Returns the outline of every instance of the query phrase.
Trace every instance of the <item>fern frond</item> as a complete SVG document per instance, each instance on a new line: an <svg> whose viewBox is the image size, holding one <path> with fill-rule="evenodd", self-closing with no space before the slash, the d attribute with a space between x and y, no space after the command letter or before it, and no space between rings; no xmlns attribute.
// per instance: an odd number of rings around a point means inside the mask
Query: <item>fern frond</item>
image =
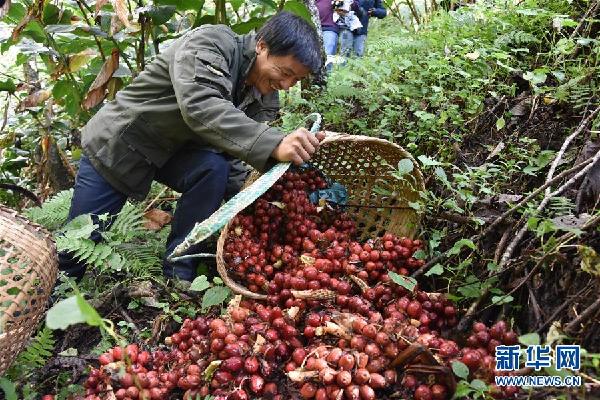
<svg viewBox="0 0 600 400"><path fill-rule="evenodd" d="M504 47L521 46L541 42L538 38L530 33L518 30L510 31L505 33L500 36L494 41L494 45L498 47Z"/></svg>
<svg viewBox="0 0 600 400"><path fill-rule="evenodd" d="M66 222L74 190L70 189L58 193L43 204L42 207L33 207L25 210L25 214L30 220L43 226L50 230L56 230Z"/></svg>
<svg viewBox="0 0 600 400"><path fill-rule="evenodd" d="M153 241L151 241L143 244L137 243L125 243L119 246L117 250L123 259L127 260L126 265L127 270L135 277L144 277L152 275L160 275L161 272L162 262L160 255L160 248L164 244Z"/></svg>
<svg viewBox="0 0 600 400"><path fill-rule="evenodd" d="M14 363L13 368L28 372L41 367L45 365L49 358L52 357L55 344L52 330L45 326L38 333L28 346L21 352Z"/></svg>
<svg viewBox="0 0 600 400"><path fill-rule="evenodd" d="M127 202L112 224L109 230L109 233L117 236L123 241L127 241L133 238L148 233L143 228L144 221L143 218L143 209L139 206L134 205L131 203Z"/></svg>

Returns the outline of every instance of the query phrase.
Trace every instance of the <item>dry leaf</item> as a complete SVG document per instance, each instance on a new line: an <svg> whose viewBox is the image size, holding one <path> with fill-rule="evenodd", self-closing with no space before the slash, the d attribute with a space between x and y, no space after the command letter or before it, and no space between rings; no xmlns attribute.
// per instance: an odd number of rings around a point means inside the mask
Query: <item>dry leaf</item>
<svg viewBox="0 0 600 400"><path fill-rule="evenodd" d="M124 28L124 27L117 15L112 15L111 17L111 21L109 31L109 36L113 36Z"/></svg>
<svg viewBox="0 0 600 400"><path fill-rule="evenodd" d="M130 27L129 14L129 12L126 4L126 0L111 0L111 2L116 13L120 21L128 28Z"/></svg>
<svg viewBox="0 0 600 400"><path fill-rule="evenodd" d="M10 0L6 0L2 6L0 8L0 19L7 15L10 7L11 2Z"/></svg>
<svg viewBox="0 0 600 400"><path fill-rule="evenodd" d="M95 10L95 15L97 16L100 10L104 5L108 3L108 0L98 0L96 1Z"/></svg>
<svg viewBox="0 0 600 400"><path fill-rule="evenodd" d="M51 92L47 90L40 90L31 94L24 99L20 102L17 108L17 112L21 112L30 107L35 107L41 104L47 100L51 96Z"/></svg>
<svg viewBox="0 0 600 400"><path fill-rule="evenodd" d="M505 145L503 141L500 141L495 147L491 153L490 153L486 159L487 160L488 160L494 157L500 153L505 147Z"/></svg>
<svg viewBox="0 0 600 400"><path fill-rule="evenodd" d="M100 72L92 84L85 98L82 103L82 107L87 110L91 109L100 103L105 97L108 84L111 77L118 67L119 63L119 50L114 49L110 58L107 59L103 65Z"/></svg>
<svg viewBox="0 0 600 400"><path fill-rule="evenodd" d="M172 217L169 213L159 209L153 208L144 214L145 221L144 225L147 229L155 231L159 230L171 221Z"/></svg>
<svg viewBox="0 0 600 400"><path fill-rule="evenodd" d="M70 56L69 55L68 62L68 68L69 72L75 72L79 70L87 64L89 60L93 58L97 55L96 51L89 49L83 51Z"/></svg>

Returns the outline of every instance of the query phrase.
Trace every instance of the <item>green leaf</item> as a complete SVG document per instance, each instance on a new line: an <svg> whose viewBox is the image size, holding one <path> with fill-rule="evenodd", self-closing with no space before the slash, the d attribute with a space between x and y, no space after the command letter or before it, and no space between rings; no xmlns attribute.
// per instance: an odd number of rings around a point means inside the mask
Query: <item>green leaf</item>
<svg viewBox="0 0 600 400"><path fill-rule="evenodd" d="M0 80L0 91L6 91L10 93L14 93L16 90L16 86L13 80L12 79L8 79L5 81Z"/></svg>
<svg viewBox="0 0 600 400"><path fill-rule="evenodd" d="M473 392L473 390L469 383L463 380L458 382L457 386L453 399L457 399L462 398L467 396Z"/></svg>
<svg viewBox="0 0 600 400"><path fill-rule="evenodd" d="M434 172L437 177L444 183L447 185L449 185L449 184L446 173L445 173L444 169L438 166L438 167L435 168Z"/></svg>
<svg viewBox="0 0 600 400"><path fill-rule="evenodd" d="M154 3L158 5L163 5L176 6L177 10L181 11L192 10L198 11L201 7L200 4L204 5L202 1L202 3L196 0L155 0Z"/></svg>
<svg viewBox="0 0 600 400"><path fill-rule="evenodd" d="M143 7L152 20L156 25L161 25L165 23L170 20L175 13L177 9L177 7L173 5L166 5L162 6L151 6Z"/></svg>
<svg viewBox="0 0 600 400"><path fill-rule="evenodd" d="M457 241L449 251L447 256L455 255L459 254L462 248L466 246L467 247L471 248L472 250L476 250L476 247L474 243L469 239L462 239L458 241Z"/></svg>
<svg viewBox="0 0 600 400"><path fill-rule="evenodd" d="M451 364L452 369L455 375L463 379L467 379L469 374L469 370L467 366L463 363L459 361L453 361Z"/></svg>
<svg viewBox="0 0 600 400"><path fill-rule="evenodd" d="M406 158L401 160L398 163L398 171L396 172L402 176L408 174L412 172L414 168L413 162L409 159Z"/></svg>
<svg viewBox="0 0 600 400"><path fill-rule="evenodd" d="M415 288L417 284L417 282L415 278L404 276L396 273L392 271L389 271L388 274L392 281L397 284L412 292Z"/></svg>
<svg viewBox="0 0 600 400"><path fill-rule="evenodd" d="M223 303L227 299L231 293L231 291L228 287L224 286L216 286L211 288L206 291L203 297L201 306L203 310L205 310L213 306L219 305Z"/></svg>
<svg viewBox="0 0 600 400"><path fill-rule="evenodd" d="M265 5L273 9L273 10L277 10L277 4L272 0L249 0L253 3L261 5Z"/></svg>
<svg viewBox="0 0 600 400"><path fill-rule="evenodd" d="M235 32L239 34L246 34L253 30L260 28L269 18L266 17L262 18L253 18L248 21L237 24L231 26L231 29Z"/></svg>
<svg viewBox="0 0 600 400"><path fill-rule="evenodd" d="M425 273L424 275L428 277L434 275L440 275L442 274L444 270L442 265L440 264L436 264Z"/></svg>
<svg viewBox="0 0 600 400"><path fill-rule="evenodd" d="M523 75L523 79L530 81L531 84L535 86L541 84L545 82L547 78L547 74L536 70L537 71L529 71L524 74Z"/></svg>
<svg viewBox="0 0 600 400"><path fill-rule="evenodd" d="M16 392L16 388L14 383L6 378L2 377L0 377L0 388L3 390L6 400L18 400L18 398Z"/></svg>
<svg viewBox="0 0 600 400"><path fill-rule="evenodd" d="M496 129L499 130L503 129L505 126L505 121L503 117L500 117L496 122Z"/></svg>
<svg viewBox="0 0 600 400"><path fill-rule="evenodd" d="M288 0L284 5L283 10L291 12L303 18L308 22L312 24L311 14L307 8L304 3L294 0Z"/></svg>
<svg viewBox="0 0 600 400"><path fill-rule="evenodd" d="M91 234L94 230L98 228L98 225L94 224L91 218L90 214L85 214L75 218L68 223L63 229L64 235L69 238L74 239L84 239L89 238Z"/></svg>
<svg viewBox="0 0 600 400"><path fill-rule="evenodd" d="M60 16L61 10L55 5L50 2L47 2L44 7L42 14L42 21L44 25L57 24L60 20Z"/></svg>
<svg viewBox="0 0 600 400"><path fill-rule="evenodd" d="M103 322L102 319L97 312L82 296L78 294L58 302L51 307L46 316L46 325L51 329L66 329L68 326L80 323L86 323L91 326L101 326Z"/></svg>
<svg viewBox="0 0 600 400"><path fill-rule="evenodd" d="M500 296L493 296L492 299L492 303L496 305L499 305L509 303L513 301L514 300L513 296L509 295L508 296L504 295Z"/></svg>
<svg viewBox="0 0 600 400"><path fill-rule="evenodd" d="M424 250L420 249L413 253L413 258L417 259L418 260L424 260L427 258L427 254Z"/></svg>
<svg viewBox="0 0 600 400"><path fill-rule="evenodd" d="M471 381L470 386L475 389L479 391L486 391L488 388L487 384L483 381L478 379L475 379Z"/></svg>
<svg viewBox="0 0 600 400"><path fill-rule="evenodd" d="M520 335L518 339L520 343L527 346L534 345L539 345L540 343L540 338L539 334L534 332L535 333L529 333L521 336Z"/></svg>
<svg viewBox="0 0 600 400"><path fill-rule="evenodd" d="M201 275L197 277L196 277L191 284L189 290L193 291L197 291L200 292L205 290L210 287L210 284L207 279L206 275Z"/></svg>

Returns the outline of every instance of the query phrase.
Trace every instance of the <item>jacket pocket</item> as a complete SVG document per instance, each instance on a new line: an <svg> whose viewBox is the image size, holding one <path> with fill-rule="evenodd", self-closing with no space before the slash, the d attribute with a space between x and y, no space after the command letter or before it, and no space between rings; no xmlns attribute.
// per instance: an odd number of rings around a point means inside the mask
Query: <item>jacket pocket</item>
<svg viewBox="0 0 600 400"><path fill-rule="evenodd" d="M160 168L167 162L174 153L175 147L171 140L156 133L152 128L150 124L143 114L132 116L133 122L120 133L120 138L131 151L140 153L144 160L149 165L153 165Z"/></svg>

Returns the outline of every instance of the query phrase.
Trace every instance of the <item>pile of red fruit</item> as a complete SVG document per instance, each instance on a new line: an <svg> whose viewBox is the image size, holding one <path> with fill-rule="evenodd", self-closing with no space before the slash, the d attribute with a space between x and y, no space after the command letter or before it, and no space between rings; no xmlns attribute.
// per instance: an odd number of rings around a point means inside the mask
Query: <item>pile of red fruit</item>
<svg viewBox="0 0 600 400"><path fill-rule="evenodd" d="M414 254L424 246L420 241L387 234L361 243L356 240L357 227L346 212L324 203L313 205L307 192L327 188L327 183L316 170L287 172L266 194L231 222L223 255L232 277L253 292L268 294L265 302L234 299L223 316L212 315L184 321L180 330L164 340L167 347L152 352L140 351L136 345L114 348L100 357L100 369L93 368L85 384L87 400L114 397L119 400L139 399L200 398L210 395L223 400L268 399L367 400L401 397L422 400L450 399L454 386L447 373L452 362L459 361L469 367L470 377L492 382L495 375L493 353L498 344L516 344L516 336L502 320L489 328L478 322L462 349L457 342L442 337L442 331L457 325L455 305L441 294L427 292L396 283L398 276L407 275L425 262ZM414 348L429 355L428 367L421 370L405 365L395 368ZM507 398L515 394L514 388L496 388L491 385L493 397ZM425 357L413 359L423 364Z"/></svg>

